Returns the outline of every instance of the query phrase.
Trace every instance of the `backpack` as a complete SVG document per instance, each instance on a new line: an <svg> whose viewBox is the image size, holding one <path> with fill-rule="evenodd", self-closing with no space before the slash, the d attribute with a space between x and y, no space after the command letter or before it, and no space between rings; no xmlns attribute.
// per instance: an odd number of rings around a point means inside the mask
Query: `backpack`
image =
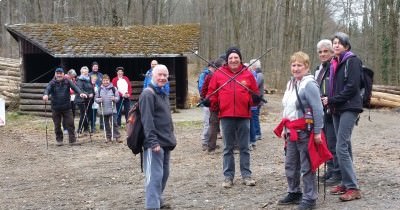
<svg viewBox="0 0 400 210"><path fill-rule="evenodd" d="M198 85L198 90L200 94L201 92L201 90L203 85L205 81L206 76L210 73L210 70L207 68L205 68L200 74L197 81Z"/></svg>
<svg viewBox="0 0 400 210"><path fill-rule="evenodd" d="M144 141L145 137L143 129L143 125L141 121L141 113L139 107L139 101L132 106L128 113L128 120L126 126L127 141L127 145L131 150L134 155L136 155L140 153L141 170L143 173L143 149ZM154 95L154 90L151 88L149 88Z"/></svg>
<svg viewBox="0 0 400 210"><path fill-rule="evenodd" d="M360 93L362 100L362 106L365 108L370 108L370 103L372 94L372 90L374 73L371 69L363 65L362 66L361 78L360 89ZM348 66L348 60L346 60L345 73L345 81L347 80L348 74L347 70Z"/></svg>

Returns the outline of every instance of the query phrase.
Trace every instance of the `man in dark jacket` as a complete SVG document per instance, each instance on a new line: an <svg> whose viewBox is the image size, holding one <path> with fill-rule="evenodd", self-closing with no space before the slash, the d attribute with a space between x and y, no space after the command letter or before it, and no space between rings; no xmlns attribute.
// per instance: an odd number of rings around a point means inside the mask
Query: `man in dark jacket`
<svg viewBox="0 0 400 210"><path fill-rule="evenodd" d="M70 100L70 88L71 88L82 97L86 98L87 96L81 92L81 90L70 80L64 78L64 70L61 68L57 68L55 71L55 78L49 82L44 92L43 100L47 103L50 94L52 96L51 105L52 113L52 117L54 124L57 146L63 146L63 133L61 127L61 121L63 121L68 131L69 137L69 141L70 145L80 145L76 140L74 123L72 115L71 105Z"/></svg>
<svg viewBox="0 0 400 210"><path fill-rule="evenodd" d="M139 109L141 112L141 120L143 127L145 137L144 142L144 166L146 179L145 182L145 209L158 209L166 207L166 205L163 201L162 195L166 185L169 176L170 160L171 151L176 147L176 139L173 130L173 124L171 114L168 94L163 87L166 85L168 76L168 68L164 65L156 65L153 70L151 82L148 87L143 90L139 98Z"/></svg>

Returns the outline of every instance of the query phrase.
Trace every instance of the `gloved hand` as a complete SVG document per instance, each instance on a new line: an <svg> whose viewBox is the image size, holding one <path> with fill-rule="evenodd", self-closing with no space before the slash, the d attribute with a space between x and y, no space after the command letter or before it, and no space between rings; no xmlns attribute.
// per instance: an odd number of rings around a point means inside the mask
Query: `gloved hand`
<svg viewBox="0 0 400 210"><path fill-rule="evenodd" d="M207 98L203 99L202 99L200 103L201 104L206 107L210 107L211 103L209 99Z"/></svg>
<svg viewBox="0 0 400 210"><path fill-rule="evenodd" d="M259 95L253 94L252 95L253 104L255 105L258 105L261 101L262 99Z"/></svg>

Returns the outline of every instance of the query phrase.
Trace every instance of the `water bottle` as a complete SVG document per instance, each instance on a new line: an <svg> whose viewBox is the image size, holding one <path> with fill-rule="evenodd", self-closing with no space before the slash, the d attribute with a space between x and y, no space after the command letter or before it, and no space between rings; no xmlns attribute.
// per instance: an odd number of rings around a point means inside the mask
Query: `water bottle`
<svg viewBox="0 0 400 210"><path fill-rule="evenodd" d="M311 132L313 128L313 118L311 108L306 108L305 110L305 114L304 116L306 124L306 128L308 132Z"/></svg>

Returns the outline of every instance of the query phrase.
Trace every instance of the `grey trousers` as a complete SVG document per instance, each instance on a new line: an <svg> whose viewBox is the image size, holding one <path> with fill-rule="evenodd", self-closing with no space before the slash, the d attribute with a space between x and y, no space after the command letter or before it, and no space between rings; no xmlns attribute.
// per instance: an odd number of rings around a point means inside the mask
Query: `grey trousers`
<svg viewBox="0 0 400 210"><path fill-rule="evenodd" d="M329 150L333 156L333 159L327 161L327 174L331 174L332 176L337 178L341 178L340 170L336 152L336 143L337 143L335 131L333 123L333 119L331 115L327 116L325 114L324 119L324 130L326 137L327 141L327 145Z"/></svg>
<svg viewBox="0 0 400 210"><path fill-rule="evenodd" d="M151 148L144 149L144 162L145 178L145 209L159 209L163 202L162 198L162 194L164 190L169 176L170 160L170 150L165 149L161 148L159 152L153 152Z"/></svg>
<svg viewBox="0 0 400 210"><path fill-rule="evenodd" d="M201 138L202 140L202 144L204 145L208 145L209 141L209 136L210 138L209 131L209 127L210 115L210 111L208 107L202 107L204 115L203 118L203 129Z"/></svg>
<svg viewBox="0 0 400 210"><path fill-rule="evenodd" d="M285 171L288 184L288 193L297 193L301 192L300 183L300 178L302 175L303 187L303 195L302 200L307 203L312 203L317 199L316 176L311 170L311 167L308 150L309 135L305 132L298 132L299 139L296 141L289 141L289 134L286 139L287 143L287 147L285 163Z"/></svg>
<svg viewBox="0 0 400 210"><path fill-rule="evenodd" d="M340 114L333 114L333 121L337 139L336 148L336 152L338 160L340 170L342 178L342 185L346 187L346 189L359 189L354 167L353 163L353 159L351 143L351 135L356 121L358 117L358 113L354 112L347 111Z"/></svg>
<svg viewBox="0 0 400 210"><path fill-rule="evenodd" d="M251 177L250 162L250 154L249 150L250 136L250 119L244 118L221 118L221 125L223 136L224 147L223 152L223 173L224 177L229 179L233 179L235 175L235 165L234 154L233 149L236 142L238 143L240 151L240 166L241 174L242 178L247 177Z"/></svg>

